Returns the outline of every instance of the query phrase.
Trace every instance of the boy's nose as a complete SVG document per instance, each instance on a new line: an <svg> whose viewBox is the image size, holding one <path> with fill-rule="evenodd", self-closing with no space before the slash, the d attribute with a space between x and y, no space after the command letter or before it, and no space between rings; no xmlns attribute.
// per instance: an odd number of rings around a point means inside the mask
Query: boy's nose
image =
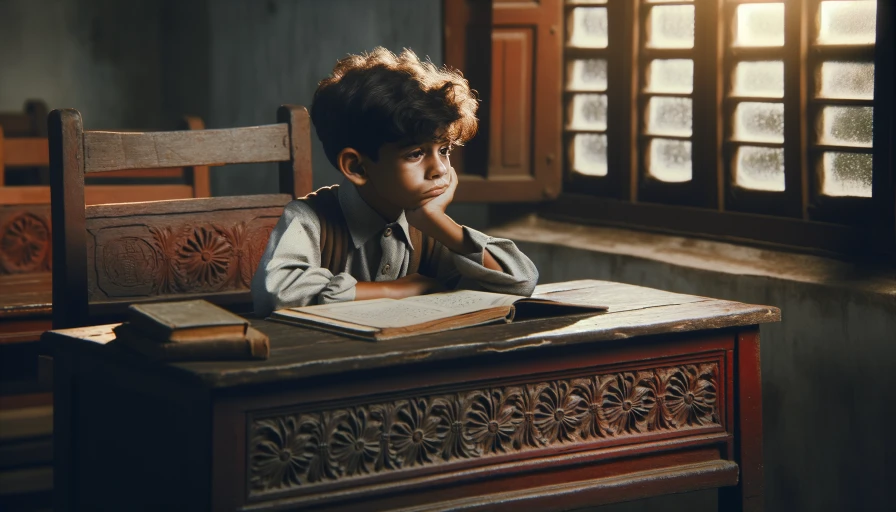
<svg viewBox="0 0 896 512"><path fill-rule="evenodd" d="M448 170L446 165L440 160L437 160L434 164L430 166L428 174L428 179L433 180L438 179L447 174Z"/></svg>

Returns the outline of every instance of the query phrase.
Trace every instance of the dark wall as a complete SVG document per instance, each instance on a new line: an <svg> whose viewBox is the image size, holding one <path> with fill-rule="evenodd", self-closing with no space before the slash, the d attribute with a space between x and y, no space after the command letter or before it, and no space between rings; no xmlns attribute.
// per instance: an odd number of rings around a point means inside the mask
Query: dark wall
<svg viewBox="0 0 896 512"><path fill-rule="evenodd" d="M131 0L124 2L113 0L0 0L0 111L20 111L27 98L44 99L51 108L75 107L83 113L86 128L153 128L163 124L161 79L162 75L159 38L160 2L156 0Z"/></svg>
<svg viewBox="0 0 896 512"><path fill-rule="evenodd" d="M394 51L409 47L422 57L427 55L439 64L442 59L441 0L268 0L262 1L216 0L210 10L211 50L210 125L224 127L273 123L278 105L285 103L309 105L317 83L328 74L337 60L347 54L370 50L379 45ZM217 195L267 192L277 189L277 179L273 166L254 166L249 174L242 169L220 169L213 176L213 192ZM330 184L340 179L324 155L318 141L314 138L313 161L315 187Z"/></svg>

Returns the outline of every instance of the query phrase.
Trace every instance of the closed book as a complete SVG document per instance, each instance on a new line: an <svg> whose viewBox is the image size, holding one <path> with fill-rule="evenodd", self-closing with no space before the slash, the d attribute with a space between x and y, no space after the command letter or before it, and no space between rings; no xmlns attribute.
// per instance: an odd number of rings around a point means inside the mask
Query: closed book
<svg viewBox="0 0 896 512"><path fill-rule="evenodd" d="M116 336L115 344L131 349L142 354L151 360L168 361L234 360L267 359L270 353L270 345L268 337L263 333L252 327L248 327L246 336L239 340L219 340L179 342L162 342L148 338L135 331L132 325L127 322L113 328Z"/></svg>
<svg viewBox="0 0 896 512"><path fill-rule="evenodd" d="M199 341L237 341L245 339L249 323L244 318L204 300L190 300L188 301L164 302L130 305L128 311L128 319L134 330L143 336L154 340L174 342Z"/></svg>

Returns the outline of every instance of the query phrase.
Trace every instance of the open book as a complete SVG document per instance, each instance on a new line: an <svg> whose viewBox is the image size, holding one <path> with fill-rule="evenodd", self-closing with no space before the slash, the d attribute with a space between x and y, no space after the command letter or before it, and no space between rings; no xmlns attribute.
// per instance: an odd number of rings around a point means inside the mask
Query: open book
<svg viewBox="0 0 896 512"><path fill-rule="evenodd" d="M573 301L566 300L562 293L548 293L527 297L478 291L462 290L398 299L378 299L282 309L272 312L270 319L287 323L320 329L370 340L381 340L442 331L497 322L510 322L517 318L535 318L567 314L605 311L608 307L592 303L594 298L577 296Z"/></svg>

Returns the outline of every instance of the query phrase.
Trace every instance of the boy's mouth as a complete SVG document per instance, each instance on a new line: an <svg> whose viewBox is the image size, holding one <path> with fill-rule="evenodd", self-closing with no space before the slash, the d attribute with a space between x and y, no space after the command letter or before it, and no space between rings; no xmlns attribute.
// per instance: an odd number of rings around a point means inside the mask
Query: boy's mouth
<svg viewBox="0 0 896 512"><path fill-rule="evenodd" d="M436 197L440 195L446 191L449 185L444 185L442 186L435 187L423 193L424 197Z"/></svg>

